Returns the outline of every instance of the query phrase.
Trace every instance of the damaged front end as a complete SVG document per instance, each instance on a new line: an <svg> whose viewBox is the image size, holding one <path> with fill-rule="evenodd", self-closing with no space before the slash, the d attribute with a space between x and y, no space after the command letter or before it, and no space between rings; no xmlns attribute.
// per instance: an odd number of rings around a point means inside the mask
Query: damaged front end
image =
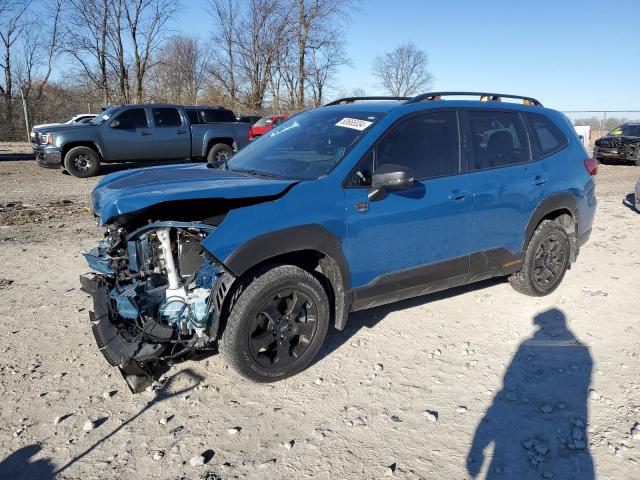
<svg viewBox="0 0 640 480"><path fill-rule="evenodd" d="M82 289L93 296L94 311L90 313L92 330L99 348L111 365L118 366L133 393L139 393L150 385L155 377L174 362L195 352L210 349L217 337L221 311L226 294L234 279L233 275L201 246L200 242L217 228L203 223L175 222L154 222L129 232L121 227L110 225L104 238L96 248L84 253L88 265L96 272L80 276Z"/></svg>

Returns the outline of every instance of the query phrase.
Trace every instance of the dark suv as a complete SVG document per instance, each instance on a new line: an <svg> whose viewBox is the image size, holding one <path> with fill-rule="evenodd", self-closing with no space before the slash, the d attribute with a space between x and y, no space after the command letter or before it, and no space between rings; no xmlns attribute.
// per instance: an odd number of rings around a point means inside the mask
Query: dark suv
<svg viewBox="0 0 640 480"><path fill-rule="evenodd" d="M640 167L640 124L624 124L611 131L607 135L596 140L593 155L595 158L604 163L608 161L623 162L630 162Z"/></svg>
<svg viewBox="0 0 640 480"><path fill-rule="evenodd" d="M568 118L531 98L477 93L489 101L443 100L462 93L430 93L410 99L348 98L296 115L238 152L221 169L201 164L160 167L117 173L105 177L93 191L93 209L107 233L97 248L84 254L94 273L81 277L83 289L93 295L92 328L99 347L111 365L119 366L133 391L143 390L159 367L217 344L224 358L239 374L257 381L275 381L306 368L320 349L329 324L342 331L351 312L498 276L506 276L517 291L537 297L554 292L590 234L596 204L594 181L598 163L587 155ZM501 102L502 97L516 98L523 103Z"/></svg>

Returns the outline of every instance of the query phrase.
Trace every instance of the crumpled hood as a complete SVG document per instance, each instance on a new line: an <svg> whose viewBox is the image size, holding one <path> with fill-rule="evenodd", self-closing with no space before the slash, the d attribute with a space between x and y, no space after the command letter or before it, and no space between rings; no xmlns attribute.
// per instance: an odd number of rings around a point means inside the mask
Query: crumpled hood
<svg viewBox="0 0 640 480"><path fill-rule="evenodd" d="M102 225L106 224L117 216L141 210L160 203L177 200L204 199L237 199L255 197L274 196L279 194L297 181L293 180L277 180L257 178L241 172L209 168L205 165L192 165L188 164L136 169L107 175L97 184L92 193L93 211L99 218Z"/></svg>

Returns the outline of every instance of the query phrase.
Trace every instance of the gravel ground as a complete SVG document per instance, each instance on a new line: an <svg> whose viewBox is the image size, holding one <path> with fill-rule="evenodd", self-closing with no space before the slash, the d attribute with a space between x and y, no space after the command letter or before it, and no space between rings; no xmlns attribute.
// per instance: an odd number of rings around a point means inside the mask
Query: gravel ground
<svg viewBox="0 0 640 480"><path fill-rule="evenodd" d="M639 232L640 214L622 204L640 174L640 167L601 166L598 181L599 204L593 234L559 289L548 297L536 299L516 294L505 281L494 280L350 315L347 331L330 333L317 361L307 371L277 384L259 385L237 378L217 355L176 365L156 390L132 396L117 371L109 366L95 346L88 320L91 300L79 290L78 275L87 270L80 252L94 245L102 232L94 226L89 209L89 194L97 179L76 179L59 171L39 169L33 161L9 161L6 154L0 162L0 393L0 478L167 478L314 478L327 479L396 477L406 479L521 478L640 479L640 420Z"/></svg>

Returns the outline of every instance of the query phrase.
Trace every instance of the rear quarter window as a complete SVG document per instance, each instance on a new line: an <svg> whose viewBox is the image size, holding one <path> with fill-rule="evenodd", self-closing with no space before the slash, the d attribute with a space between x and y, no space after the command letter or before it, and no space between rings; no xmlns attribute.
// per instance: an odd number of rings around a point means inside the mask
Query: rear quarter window
<svg viewBox="0 0 640 480"><path fill-rule="evenodd" d="M565 147L568 143L568 139L560 129L548 118L544 115L532 113L525 114L530 132L533 154L535 160L543 158L557 152Z"/></svg>
<svg viewBox="0 0 640 480"><path fill-rule="evenodd" d="M225 123L229 123L236 122L235 114L229 110L219 109L217 110L211 109L203 111L207 122L208 123L219 123L217 122Z"/></svg>

